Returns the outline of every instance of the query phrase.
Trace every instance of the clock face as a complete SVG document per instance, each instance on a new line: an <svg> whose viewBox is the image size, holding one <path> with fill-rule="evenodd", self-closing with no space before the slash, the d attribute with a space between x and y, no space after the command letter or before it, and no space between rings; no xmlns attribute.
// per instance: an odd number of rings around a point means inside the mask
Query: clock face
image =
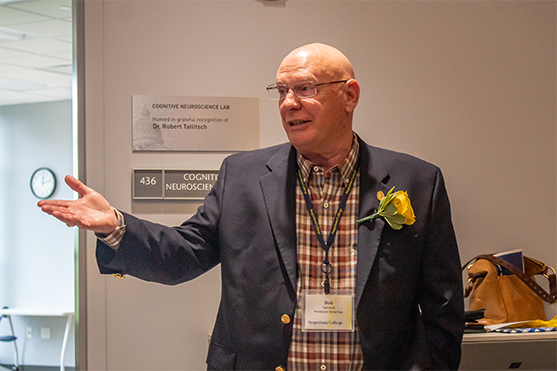
<svg viewBox="0 0 557 371"><path fill-rule="evenodd" d="M49 197L53 194L56 187L56 178L54 174L50 169L46 168L38 168L33 174L31 178L30 184L33 194L37 197L41 199L45 199Z"/></svg>

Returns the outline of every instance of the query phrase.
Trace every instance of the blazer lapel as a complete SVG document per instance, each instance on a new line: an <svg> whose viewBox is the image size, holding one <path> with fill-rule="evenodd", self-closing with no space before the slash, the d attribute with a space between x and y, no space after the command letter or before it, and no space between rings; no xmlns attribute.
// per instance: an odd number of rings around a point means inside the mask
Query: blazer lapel
<svg viewBox="0 0 557 371"><path fill-rule="evenodd" d="M367 145L360 139L360 182L359 219L371 214L378 208L379 202L377 195L378 191L382 191L385 195L388 191L388 187L384 184L388 181L388 172L378 156L373 154L373 148ZM385 223L382 219L376 219L359 224L358 229L358 258L356 278L356 299L355 304L357 308L366 283L375 260L379 245L382 231L384 227Z"/></svg>
<svg viewBox="0 0 557 371"><path fill-rule="evenodd" d="M270 171L269 173L260 178L260 182L274 238L281 258L292 287L295 291L297 276L297 256L296 247L295 194L296 180L295 175L296 153L295 149L290 145L284 145L278 152L269 159L267 166Z"/></svg>

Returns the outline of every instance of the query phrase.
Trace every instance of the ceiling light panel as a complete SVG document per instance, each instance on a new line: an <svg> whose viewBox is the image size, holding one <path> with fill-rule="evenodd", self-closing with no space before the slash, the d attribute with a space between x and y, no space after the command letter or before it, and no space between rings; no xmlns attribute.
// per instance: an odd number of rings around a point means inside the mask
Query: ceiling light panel
<svg viewBox="0 0 557 371"><path fill-rule="evenodd" d="M29 55L29 53L10 49L4 48L0 46L0 62L5 59L8 58L19 57L23 57Z"/></svg>
<svg viewBox="0 0 557 371"><path fill-rule="evenodd" d="M58 77L63 78L59 73L55 74L51 72L43 71L36 69L31 69L27 68L10 66L2 64L0 64L0 77L11 78L20 80L33 81L39 81L44 79L48 79L54 77Z"/></svg>
<svg viewBox="0 0 557 371"><path fill-rule="evenodd" d="M55 58L48 57L39 55L28 55L30 56L23 57L7 58L3 60L3 64L15 66L21 66L29 68L43 68L61 65L61 64L65 64L65 61Z"/></svg>
<svg viewBox="0 0 557 371"><path fill-rule="evenodd" d="M64 88L71 89L72 85L72 75L62 75L58 74L56 75L52 75L51 77L43 79L36 79L33 81L47 88Z"/></svg>
<svg viewBox="0 0 557 371"><path fill-rule="evenodd" d="M52 97L41 95L37 95L32 93L26 92L14 92L6 90L0 90L0 105L8 105L28 103L35 103L52 101L59 100Z"/></svg>
<svg viewBox="0 0 557 371"><path fill-rule="evenodd" d="M24 0L20 1L0 0L0 82L0 105L32 103L71 99L72 77L72 0ZM2 31L4 31L6 37L2 38Z"/></svg>
<svg viewBox="0 0 557 371"><path fill-rule="evenodd" d="M71 21L55 20L50 20L46 21L43 21L16 25L12 25L11 28L20 31L21 33L26 34L26 39L33 36L40 37L55 37L59 36L64 37L72 33L72 25Z"/></svg>
<svg viewBox="0 0 557 371"><path fill-rule="evenodd" d="M50 17L40 15L26 12L15 9L10 8L6 6L2 6L0 13L0 25L4 27L24 23L50 20Z"/></svg>
<svg viewBox="0 0 557 371"><path fill-rule="evenodd" d="M72 50L65 50L67 51L57 52L50 52L44 53L44 55L66 61L71 63L72 59Z"/></svg>
<svg viewBox="0 0 557 371"><path fill-rule="evenodd" d="M67 99L71 99L72 95L72 91L71 88L56 88L52 89L47 88L34 91L34 94L38 96L42 96L58 100Z"/></svg>
<svg viewBox="0 0 557 371"><path fill-rule="evenodd" d="M15 80L7 79L0 78L0 90L18 91L22 91L35 90L40 89L46 87L46 84L33 82Z"/></svg>
<svg viewBox="0 0 557 371"><path fill-rule="evenodd" d="M72 13L71 8L72 3L71 0L46 0L44 1L22 2L13 2L8 5L13 8L30 12L37 13L54 18L58 19L62 19L71 20Z"/></svg>
<svg viewBox="0 0 557 371"><path fill-rule="evenodd" d="M65 42L53 39L45 38L36 38L34 39L25 39L17 41L3 43L1 47L8 48L14 50L22 51L31 53L36 54L44 54L50 52L72 51L72 44Z"/></svg>

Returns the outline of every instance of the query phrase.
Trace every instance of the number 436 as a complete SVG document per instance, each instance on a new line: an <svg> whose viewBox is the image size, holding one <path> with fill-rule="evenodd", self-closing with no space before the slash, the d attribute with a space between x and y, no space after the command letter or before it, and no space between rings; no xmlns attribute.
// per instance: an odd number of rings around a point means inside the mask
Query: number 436
<svg viewBox="0 0 557 371"><path fill-rule="evenodd" d="M140 181L138 182L141 183L142 185L149 186L156 185L157 182L156 177L142 177Z"/></svg>

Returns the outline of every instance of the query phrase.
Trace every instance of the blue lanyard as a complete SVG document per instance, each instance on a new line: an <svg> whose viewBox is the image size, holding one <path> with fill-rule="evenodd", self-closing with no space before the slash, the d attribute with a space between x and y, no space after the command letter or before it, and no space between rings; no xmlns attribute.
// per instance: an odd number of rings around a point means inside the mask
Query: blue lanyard
<svg viewBox="0 0 557 371"><path fill-rule="evenodd" d="M297 169L298 180L305 200L306 205L317 239L319 243L325 252L325 257L321 267L322 272L326 275L323 284L324 289L327 296L330 292L330 286L329 275L332 271L332 267L329 261L329 251L334 242L340 221L345 209L349 195L352 190L359 166L359 158L354 167L350 180L343 193L340 204L339 209L337 210L331 230L326 242L325 241L314 208L311 198L308 191L307 185L304 183L300 168Z"/></svg>

